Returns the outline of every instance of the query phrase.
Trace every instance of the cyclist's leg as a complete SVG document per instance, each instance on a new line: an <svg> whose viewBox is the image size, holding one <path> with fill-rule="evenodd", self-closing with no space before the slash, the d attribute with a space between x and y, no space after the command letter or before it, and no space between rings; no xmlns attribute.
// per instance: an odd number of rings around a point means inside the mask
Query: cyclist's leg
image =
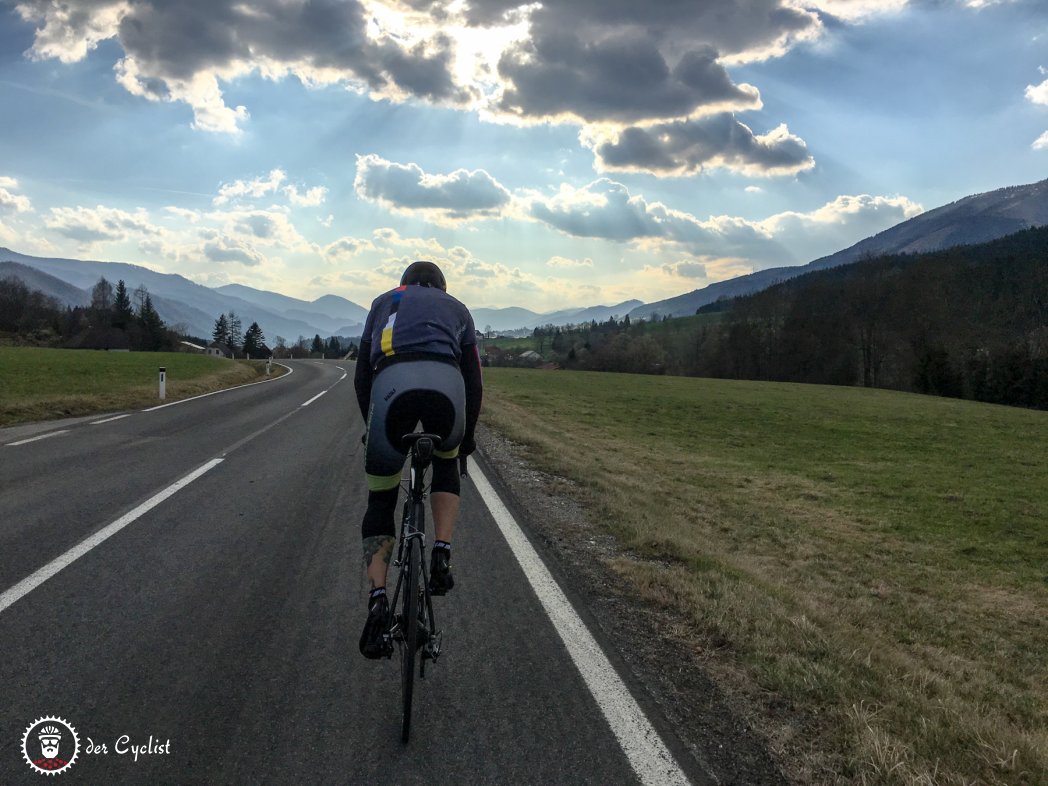
<svg viewBox="0 0 1048 786"><path fill-rule="evenodd" d="M434 521L434 532L436 541L451 542L460 509L460 480L456 458L444 458L436 457L433 463L433 474L431 499Z"/></svg>
<svg viewBox="0 0 1048 786"><path fill-rule="evenodd" d="M441 449L434 455L430 499L433 513L435 538L431 555L430 582L432 594L442 594L454 586L450 565L452 539L460 508L460 480L457 457L465 426L465 402L463 381L458 368L443 365L431 381L434 387L434 401L441 405L428 408L422 419L424 429L440 435L442 439Z"/></svg>
<svg viewBox="0 0 1048 786"><path fill-rule="evenodd" d="M389 373L394 367L378 374L373 383L365 456L365 469L368 486L368 504L362 523L363 556L372 590L384 587L388 568L395 542L395 516L401 476L405 455L399 443L391 440L391 433L402 433L401 428L408 432L414 427L417 417L405 428L404 422L410 418L397 403L398 375Z"/></svg>

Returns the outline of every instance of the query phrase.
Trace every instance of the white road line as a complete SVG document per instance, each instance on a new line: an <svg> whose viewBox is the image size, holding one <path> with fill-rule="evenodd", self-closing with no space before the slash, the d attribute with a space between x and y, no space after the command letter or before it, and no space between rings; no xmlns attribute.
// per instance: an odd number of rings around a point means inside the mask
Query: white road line
<svg viewBox="0 0 1048 786"><path fill-rule="evenodd" d="M308 406L312 403L321 397L326 394L327 390L324 390L301 405L299 406L304 407Z"/></svg>
<svg viewBox="0 0 1048 786"><path fill-rule="evenodd" d="M90 425L98 425L107 423L115 421L121 419L125 418L130 417L130 414L123 414L101 420L91 422Z"/></svg>
<svg viewBox="0 0 1048 786"><path fill-rule="evenodd" d="M0 613L24 596L149 511L200 477L223 461L220 457L210 461L141 504L123 516L84 540L0 595Z"/></svg>
<svg viewBox="0 0 1048 786"><path fill-rule="evenodd" d="M7 446L18 446L57 436L63 434L68 433L70 429L65 429L47 433L42 435L13 442L6 443Z"/></svg>
<svg viewBox="0 0 1048 786"><path fill-rule="evenodd" d="M142 410L144 412L150 412L173 406L182 404L199 399L246 387L285 379L293 373L293 367L278 363L276 364L288 369L288 373L280 376L228 388L160 405Z"/></svg>
<svg viewBox="0 0 1048 786"><path fill-rule="evenodd" d="M513 517L475 462L470 468L470 474L487 507L508 543L592 694L596 700L637 776L645 786L684 786L690 782L607 658Z"/></svg>

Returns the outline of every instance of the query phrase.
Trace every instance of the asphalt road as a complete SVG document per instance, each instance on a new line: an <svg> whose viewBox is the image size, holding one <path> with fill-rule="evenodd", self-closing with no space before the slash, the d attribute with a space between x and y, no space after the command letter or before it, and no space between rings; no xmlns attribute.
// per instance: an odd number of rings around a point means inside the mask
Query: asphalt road
<svg viewBox="0 0 1048 786"><path fill-rule="evenodd" d="M361 422L353 394L351 364L299 360L285 378L97 424L106 417L0 431L0 592L8 591L0 617L0 784L41 782L22 757L22 734L38 717L58 716L77 728L81 749L75 764L57 777L76 783L631 784L639 779L509 547L471 483L463 484L463 515L455 539L456 589L437 601L446 652L418 686L412 741L400 744L398 661L367 662L356 650L366 597L358 528L367 495L362 475ZM26 590L25 579L110 526L131 522L37 586ZM169 753L117 753L118 740L121 747L170 741ZM207 470L165 498L156 496L205 466ZM706 781L693 763L676 757L696 784ZM87 740L108 752L87 752Z"/></svg>

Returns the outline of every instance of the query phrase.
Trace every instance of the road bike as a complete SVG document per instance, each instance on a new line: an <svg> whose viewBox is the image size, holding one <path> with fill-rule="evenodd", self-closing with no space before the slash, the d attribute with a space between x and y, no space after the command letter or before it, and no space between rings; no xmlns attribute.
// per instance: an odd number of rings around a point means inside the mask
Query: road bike
<svg viewBox="0 0 1048 786"><path fill-rule="evenodd" d="M390 609L398 609L398 600L402 601L401 610L392 614L389 628L384 635L388 643L395 643L400 652L403 707L402 740L405 744L409 741L416 661L420 679L425 679L426 661L436 661L441 652L442 632L438 629L433 608L425 559L425 501L427 494L426 473L431 464L434 452L440 448L441 438L433 434L417 432L403 436L404 444L410 446L410 479L407 498L405 502L397 556L393 563L399 570Z"/></svg>

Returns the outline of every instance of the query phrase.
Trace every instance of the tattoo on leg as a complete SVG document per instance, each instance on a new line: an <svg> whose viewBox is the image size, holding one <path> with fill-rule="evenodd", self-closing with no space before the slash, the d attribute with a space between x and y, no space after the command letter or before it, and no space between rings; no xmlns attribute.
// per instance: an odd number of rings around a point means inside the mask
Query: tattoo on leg
<svg viewBox="0 0 1048 786"><path fill-rule="evenodd" d="M389 535L380 535L368 537L363 539L363 547L364 563L366 567L370 566L373 558L378 554L388 566L391 559L391 553L395 538Z"/></svg>

